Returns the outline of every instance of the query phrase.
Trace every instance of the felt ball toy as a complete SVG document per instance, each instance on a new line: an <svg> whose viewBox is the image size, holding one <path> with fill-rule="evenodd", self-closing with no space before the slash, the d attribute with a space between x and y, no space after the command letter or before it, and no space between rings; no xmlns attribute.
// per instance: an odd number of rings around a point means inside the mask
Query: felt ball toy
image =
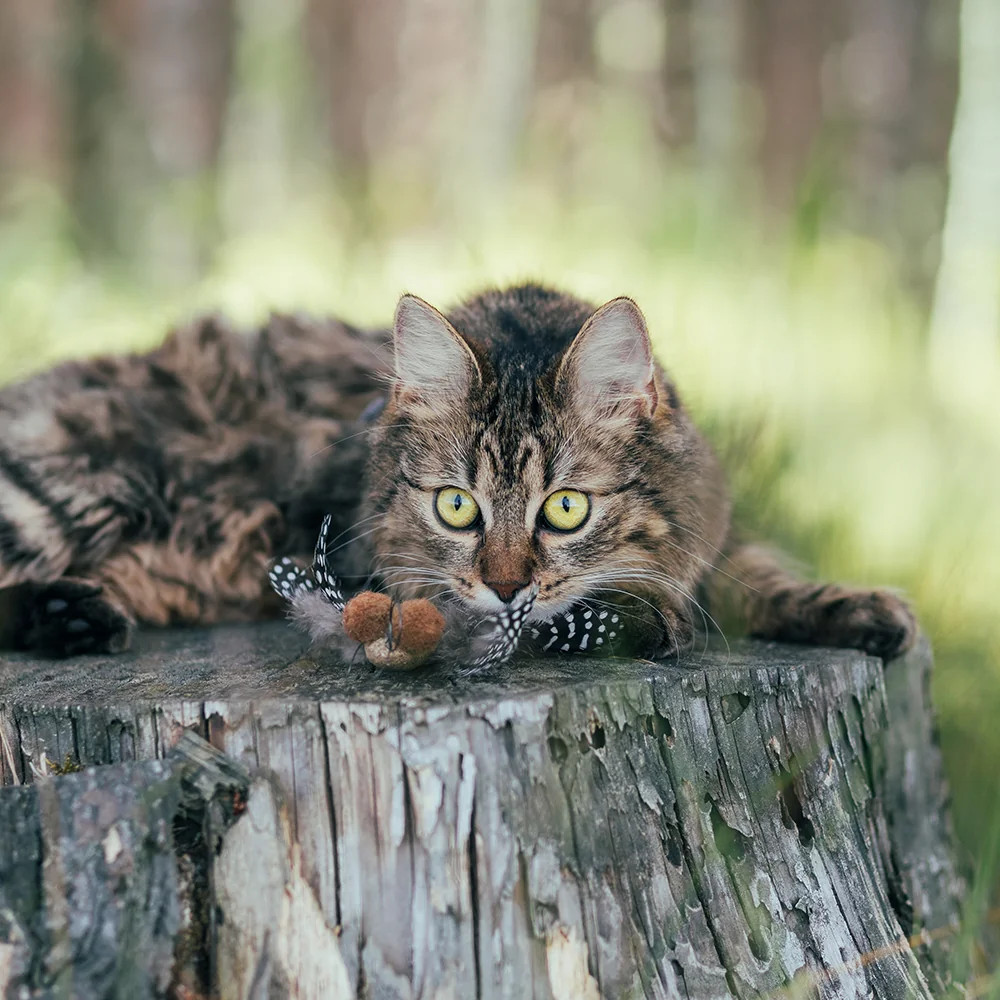
<svg viewBox="0 0 1000 1000"><path fill-rule="evenodd" d="M445 626L445 618L430 601L423 599L408 600L395 605L387 595L366 590L348 601L343 609L343 625L346 635L364 646L367 659L374 665L392 669L410 669L426 662L441 641Z"/></svg>

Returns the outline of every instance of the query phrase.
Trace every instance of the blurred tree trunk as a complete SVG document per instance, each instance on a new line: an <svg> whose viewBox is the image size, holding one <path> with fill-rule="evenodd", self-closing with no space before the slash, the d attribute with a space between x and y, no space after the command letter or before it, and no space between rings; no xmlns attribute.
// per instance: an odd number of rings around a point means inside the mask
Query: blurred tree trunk
<svg viewBox="0 0 1000 1000"><path fill-rule="evenodd" d="M474 116L478 126L473 135L476 165L475 172L480 184L488 189L509 181L514 164L516 150L522 135L531 95L535 69L540 15L539 0L484 0L479 41L478 75Z"/></svg>
<svg viewBox="0 0 1000 1000"><path fill-rule="evenodd" d="M124 127L121 74L104 18L100 0L82 0L69 8L68 30L73 40L69 67L70 121L70 186L72 207L76 218L78 239L85 253L98 256L112 256L122 248L117 231L128 214L123 188L129 176L120 152L121 143L111 135Z"/></svg>
<svg viewBox="0 0 1000 1000"><path fill-rule="evenodd" d="M692 148L696 140L695 81L694 53L692 34L692 8L695 0L665 0L666 32L666 47L663 70L663 81L666 112L664 138L670 148L677 152L686 152Z"/></svg>
<svg viewBox="0 0 1000 1000"><path fill-rule="evenodd" d="M824 115L821 79L822 64L829 42L827 6L824 0L764 0L754 8L756 15L750 28L754 36L755 59L763 110L763 125L760 140L760 166L765 197L769 205L783 215L792 209L823 129Z"/></svg>
<svg viewBox="0 0 1000 1000"><path fill-rule="evenodd" d="M356 180L365 176L374 158L386 146L393 99L399 76L399 34L405 0L309 0L305 22L307 33L306 41L326 118L336 161L346 175Z"/></svg>
<svg viewBox="0 0 1000 1000"><path fill-rule="evenodd" d="M958 88L958 45L960 0L937 0L928 10L914 83L916 90L915 105L917 112L913 138L913 165L906 186L905 201L900 208L901 237L909 248L911 283L924 311L929 312L932 306L935 281L940 263L941 239L945 221L948 179L948 151L953 128Z"/></svg>
<svg viewBox="0 0 1000 1000"><path fill-rule="evenodd" d="M66 12L62 0L4 0L0 5L0 174L8 178L31 176L57 180L63 175L65 149L63 144L64 106L61 72L64 42L63 21Z"/></svg>
<svg viewBox="0 0 1000 1000"><path fill-rule="evenodd" d="M593 78L594 70L592 0L539 0L538 21L534 79L539 89Z"/></svg>
<svg viewBox="0 0 1000 1000"><path fill-rule="evenodd" d="M361 198L373 193L377 200L394 199L401 203L462 212L495 199L482 199L482 190L500 184L509 174L529 104L534 73L539 0L370 0L310 0L307 19L311 57L324 99L335 156L352 191ZM379 187L378 193L367 190L369 180Z"/></svg>
<svg viewBox="0 0 1000 1000"><path fill-rule="evenodd" d="M926 20L928 0L850 0L850 35L842 59L842 73L853 120L854 144L850 183L856 224L877 236L891 240L898 228L898 179L912 162L916 147L917 96L916 75L921 56L922 33Z"/></svg>
<svg viewBox="0 0 1000 1000"><path fill-rule="evenodd" d="M539 0L531 91L528 113L526 150L529 169L540 163L544 165L544 170L560 177L563 182L551 194L553 202L572 202L578 184L576 170L582 145L586 142L587 121L597 89L594 29L595 13L593 0Z"/></svg>
<svg viewBox="0 0 1000 1000"><path fill-rule="evenodd" d="M702 194L702 219L708 233L712 233L733 208L741 175L741 161L747 145L745 86L745 23L748 13L742 0L693 0L691 15L691 30L694 76L696 150Z"/></svg>
<svg viewBox="0 0 1000 1000"><path fill-rule="evenodd" d="M939 368L972 370L996 364L1000 331L1000 93L1000 4L995 0L962 0L960 23L960 71L959 94L949 156L949 192L930 333L933 366Z"/></svg>
<svg viewBox="0 0 1000 1000"><path fill-rule="evenodd" d="M232 0L133 0L129 4L116 0L123 20L122 42L131 99L140 114L152 158L166 178L194 175L213 167L218 156L231 69L234 23Z"/></svg>
<svg viewBox="0 0 1000 1000"><path fill-rule="evenodd" d="M125 49L127 88L142 127L144 150L153 166L145 233L146 252L155 260L158 271L165 265L180 278L192 277L202 269L216 233L214 172L219 152L227 102L232 61L234 22L232 0L136 0L133 23L134 33Z"/></svg>
<svg viewBox="0 0 1000 1000"><path fill-rule="evenodd" d="M406 207L420 205L426 216L438 219L447 214L460 215L466 187L472 179L468 169L474 150L470 148L481 135L475 115L482 55L478 42L479 21L483 12L483 2L470 3L465 0L405 0L398 30L399 77L393 95L385 140L380 198L397 197Z"/></svg>
<svg viewBox="0 0 1000 1000"><path fill-rule="evenodd" d="M214 194L211 175L218 155L228 91L234 23L231 0L89 0L75 6L76 56L72 71L75 203L86 245L108 255L132 258L161 278L188 279L200 269L214 232Z"/></svg>

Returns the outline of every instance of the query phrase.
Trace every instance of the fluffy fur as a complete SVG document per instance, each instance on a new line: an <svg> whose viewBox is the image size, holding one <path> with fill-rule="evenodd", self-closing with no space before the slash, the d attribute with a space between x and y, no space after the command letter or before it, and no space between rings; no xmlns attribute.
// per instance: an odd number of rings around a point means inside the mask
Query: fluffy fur
<svg viewBox="0 0 1000 1000"><path fill-rule="evenodd" d="M853 646L887 657L910 645L916 628L906 605L890 593L808 583L785 571L768 551L735 543L729 527L729 503L718 462L685 411L674 384L653 358L642 314L628 299L601 308L531 284L478 295L445 316L416 298L403 297L392 331L361 331L343 324L276 317L250 336L240 336L215 319L196 321L150 354L70 363L0 392L0 621L9 644L63 654L127 647L136 623L158 625L252 619L277 613L281 603L270 594L265 569L275 556L307 559L324 513L333 515L329 565L355 589L384 588L398 600L429 596L467 621L484 619L507 606L500 596L538 586L531 621L540 623L583 603L625 617L628 644L602 650L654 656L685 648L712 598L737 603L752 633L772 638ZM578 531L549 531L538 513L546 496L561 487L589 495L590 514ZM435 512L434 493L446 485L469 490L482 511L473 530L449 529Z"/></svg>

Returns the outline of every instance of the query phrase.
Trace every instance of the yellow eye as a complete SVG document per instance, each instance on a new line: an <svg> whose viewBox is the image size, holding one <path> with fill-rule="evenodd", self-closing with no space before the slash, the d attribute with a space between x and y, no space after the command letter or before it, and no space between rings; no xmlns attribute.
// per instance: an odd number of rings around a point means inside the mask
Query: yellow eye
<svg viewBox="0 0 1000 1000"><path fill-rule="evenodd" d="M479 516L479 508L477 503L467 491L454 487L447 487L438 491L435 502L437 513L445 524L452 528L463 529L471 527L477 520Z"/></svg>
<svg viewBox="0 0 1000 1000"><path fill-rule="evenodd" d="M549 496L544 503L542 510L544 519L550 527L560 531L572 531L580 527L587 519L590 509L590 501L586 494L575 490L560 490Z"/></svg>

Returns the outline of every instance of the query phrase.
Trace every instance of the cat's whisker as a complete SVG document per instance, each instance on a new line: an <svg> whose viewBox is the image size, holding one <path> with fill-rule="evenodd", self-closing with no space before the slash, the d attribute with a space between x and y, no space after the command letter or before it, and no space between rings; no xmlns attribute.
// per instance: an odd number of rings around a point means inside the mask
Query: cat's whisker
<svg viewBox="0 0 1000 1000"><path fill-rule="evenodd" d="M327 544L331 546L342 538L346 534L354 530L360 526L370 522L378 518L384 518L388 516L386 513L377 513L354 522L329 541ZM325 551L328 553L332 550L328 547Z"/></svg>
<svg viewBox="0 0 1000 1000"><path fill-rule="evenodd" d="M372 562L374 568L381 568L377 565L384 559L409 559L414 561L426 559L426 555L412 553L392 552L385 552L374 555Z"/></svg>
<svg viewBox="0 0 1000 1000"><path fill-rule="evenodd" d="M338 546L325 549L325 554L329 556L373 534L381 528L381 524L376 526L349 539Z"/></svg>
<svg viewBox="0 0 1000 1000"><path fill-rule="evenodd" d="M642 623L645 621L642 615L634 613L621 604L607 600L602 600L594 594L592 594L576 602L590 609L594 606L612 609L624 619Z"/></svg>
<svg viewBox="0 0 1000 1000"><path fill-rule="evenodd" d="M662 574L656 573L653 578L662 585L666 586L678 594L699 611L706 636L703 653L708 650L709 624L715 629L727 647L727 661L731 654L731 648L727 636L719 623L697 599L692 593Z"/></svg>
<svg viewBox="0 0 1000 1000"><path fill-rule="evenodd" d="M382 574L393 572L409 572L427 575L433 575L438 576L442 579L452 580L451 576L443 570L439 568L430 566L419 566L403 564L399 565L388 564L379 567L379 572Z"/></svg>
<svg viewBox="0 0 1000 1000"><path fill-rule="evenodd" d="M395 575L385 579L385 585L394 588L410 585L436 585L440 586L451 582L445 578L434 576L408 576L404 578Z"/></svg>
<svg viewBox="0 0 1000 1000"><path fill-rule="evenodd" d="M702 652L707 653L710 622L727 646L727 655L730 653L728 639L718 623L696 598L681 586L675 584L667 578L656 575L652 578L662 585L667 587L680 595L691 605L698 610L702 620L702 625L705 632L705 641Z"/></svg>
<svg viewBox="0 0 1000 1000"><path fill-rule="evenodd" d="M418 579L408 579L399 582L396 586L400 587L411 586L434 586L441 587L441 582L433 580L429 581L425 581ZM439 599L448 595L458 593L452 588L441 588L426 596L427 599Z"/></svg>
<svg viewBox="0 0 1000 1000"><path fill-rule="evenodd" d="M380 573L380 577L387 586L395 587L402 583L420 583L446 585L452 585L452 578L446 574L430 568L407 566L385 567ZM404 581L399 579L405 575Z"/></svg>
<svg viewBox="0 0 1000 1000"><path fill-rule="evenodd" d="M676 581L654 568L640 565L613 566L599 573L587 575L583 580L599 589L614 590L606 584L634 580L648 585L657 584L676 593L698 610L707 634L709 622L727 645L727 655L732 655L728 639L718 622L701 604L696 598ZM646 603L640 596L630 591L620 591ZM663 618L663 614L654 608Z"/></svg>
<svg viewBox="0 0 1000 1000"><path fill-rule="evenodd" d="M663 620L665 628L669 631L669 622L659 609L655 605L631 591L624 590L619 588L603 587L605 591L613 593L620 593L640 602L649 607ZM704 627L707 635L708 625L705 619L707 614L701 606L695 601L691 601L701 613ZM613 606L621 613L620 605L614 604L611 602L607 602L609 606ZM707 649L707 637L706 644L703 649L703 654ZM728 642L720 631L724 640ZM717 623L715 628L719 629Z"/></svg>
<svg viewBox="0 0 1000 1000"><path fill-rule="evenodd" d="M309 454L308 458L311 459L330 451L340 445L362 436L376 431L383 428L383 425L375 424L339 438L329 444ZM392 427L399 426L399 423L385 426Z"/></svg>
<svg viewBox="0 0 1000 1000"><path fill-rule="evenodd" d="M649 607L662 621L665 627L669 628L669 622L660 609L651 602L630 591L612 587L601 587L603 591L609 593L618 593L632 598Z"/></svg>
<svg viewBox="0 0 1000 1000"><path fill-rule="evenodd" d="M694 559L710 571L715 572L750 590L757 592L757 588L753 587L745 581L738 578L726 572L710 561L689 550L678 544L667 539L662 539L669 545L677 551ZM715 549L716 554L722 555L721 550ZM728 561L728 557L724 556L722 557ZM675 524L671 527L677 527Z"/></svg>
<svg viewBox="0 0 1000 1000"><path fill-rule="evenodd" d="M392 571L407 571L426 574L439 575L450 582L451 578L439 568L425 565L426 555L389 551L391 552L376 553L369 564L369 583L384 580L387 574ZM387 560L410 560L413 564L397 566Z"/></svg>
<svg viewBox="0 0 1000 1000"><path fill-rule="evenodd" d="M721 548L712 544L702 535L694 529L672 521L670 523L671 528L683 531L690 535L707 546L709 550L717 555L726 562L735 565L730 556ZM738 583L757 593L759 591L751 585L740 579L727 574L723 574ZM716 572L722 572L717 567L713 567Z"/></svg>
<svg viewBox="0 0 1000 1000"><path fill-rule="evenodd" d="M422 572L436 574L446 577L447 575L444 571L435 567L425 566L417 566L410 564L402 563L404 564L390 564L379 567L381 572L395 571L404 570L402 571Z"/></svg>

